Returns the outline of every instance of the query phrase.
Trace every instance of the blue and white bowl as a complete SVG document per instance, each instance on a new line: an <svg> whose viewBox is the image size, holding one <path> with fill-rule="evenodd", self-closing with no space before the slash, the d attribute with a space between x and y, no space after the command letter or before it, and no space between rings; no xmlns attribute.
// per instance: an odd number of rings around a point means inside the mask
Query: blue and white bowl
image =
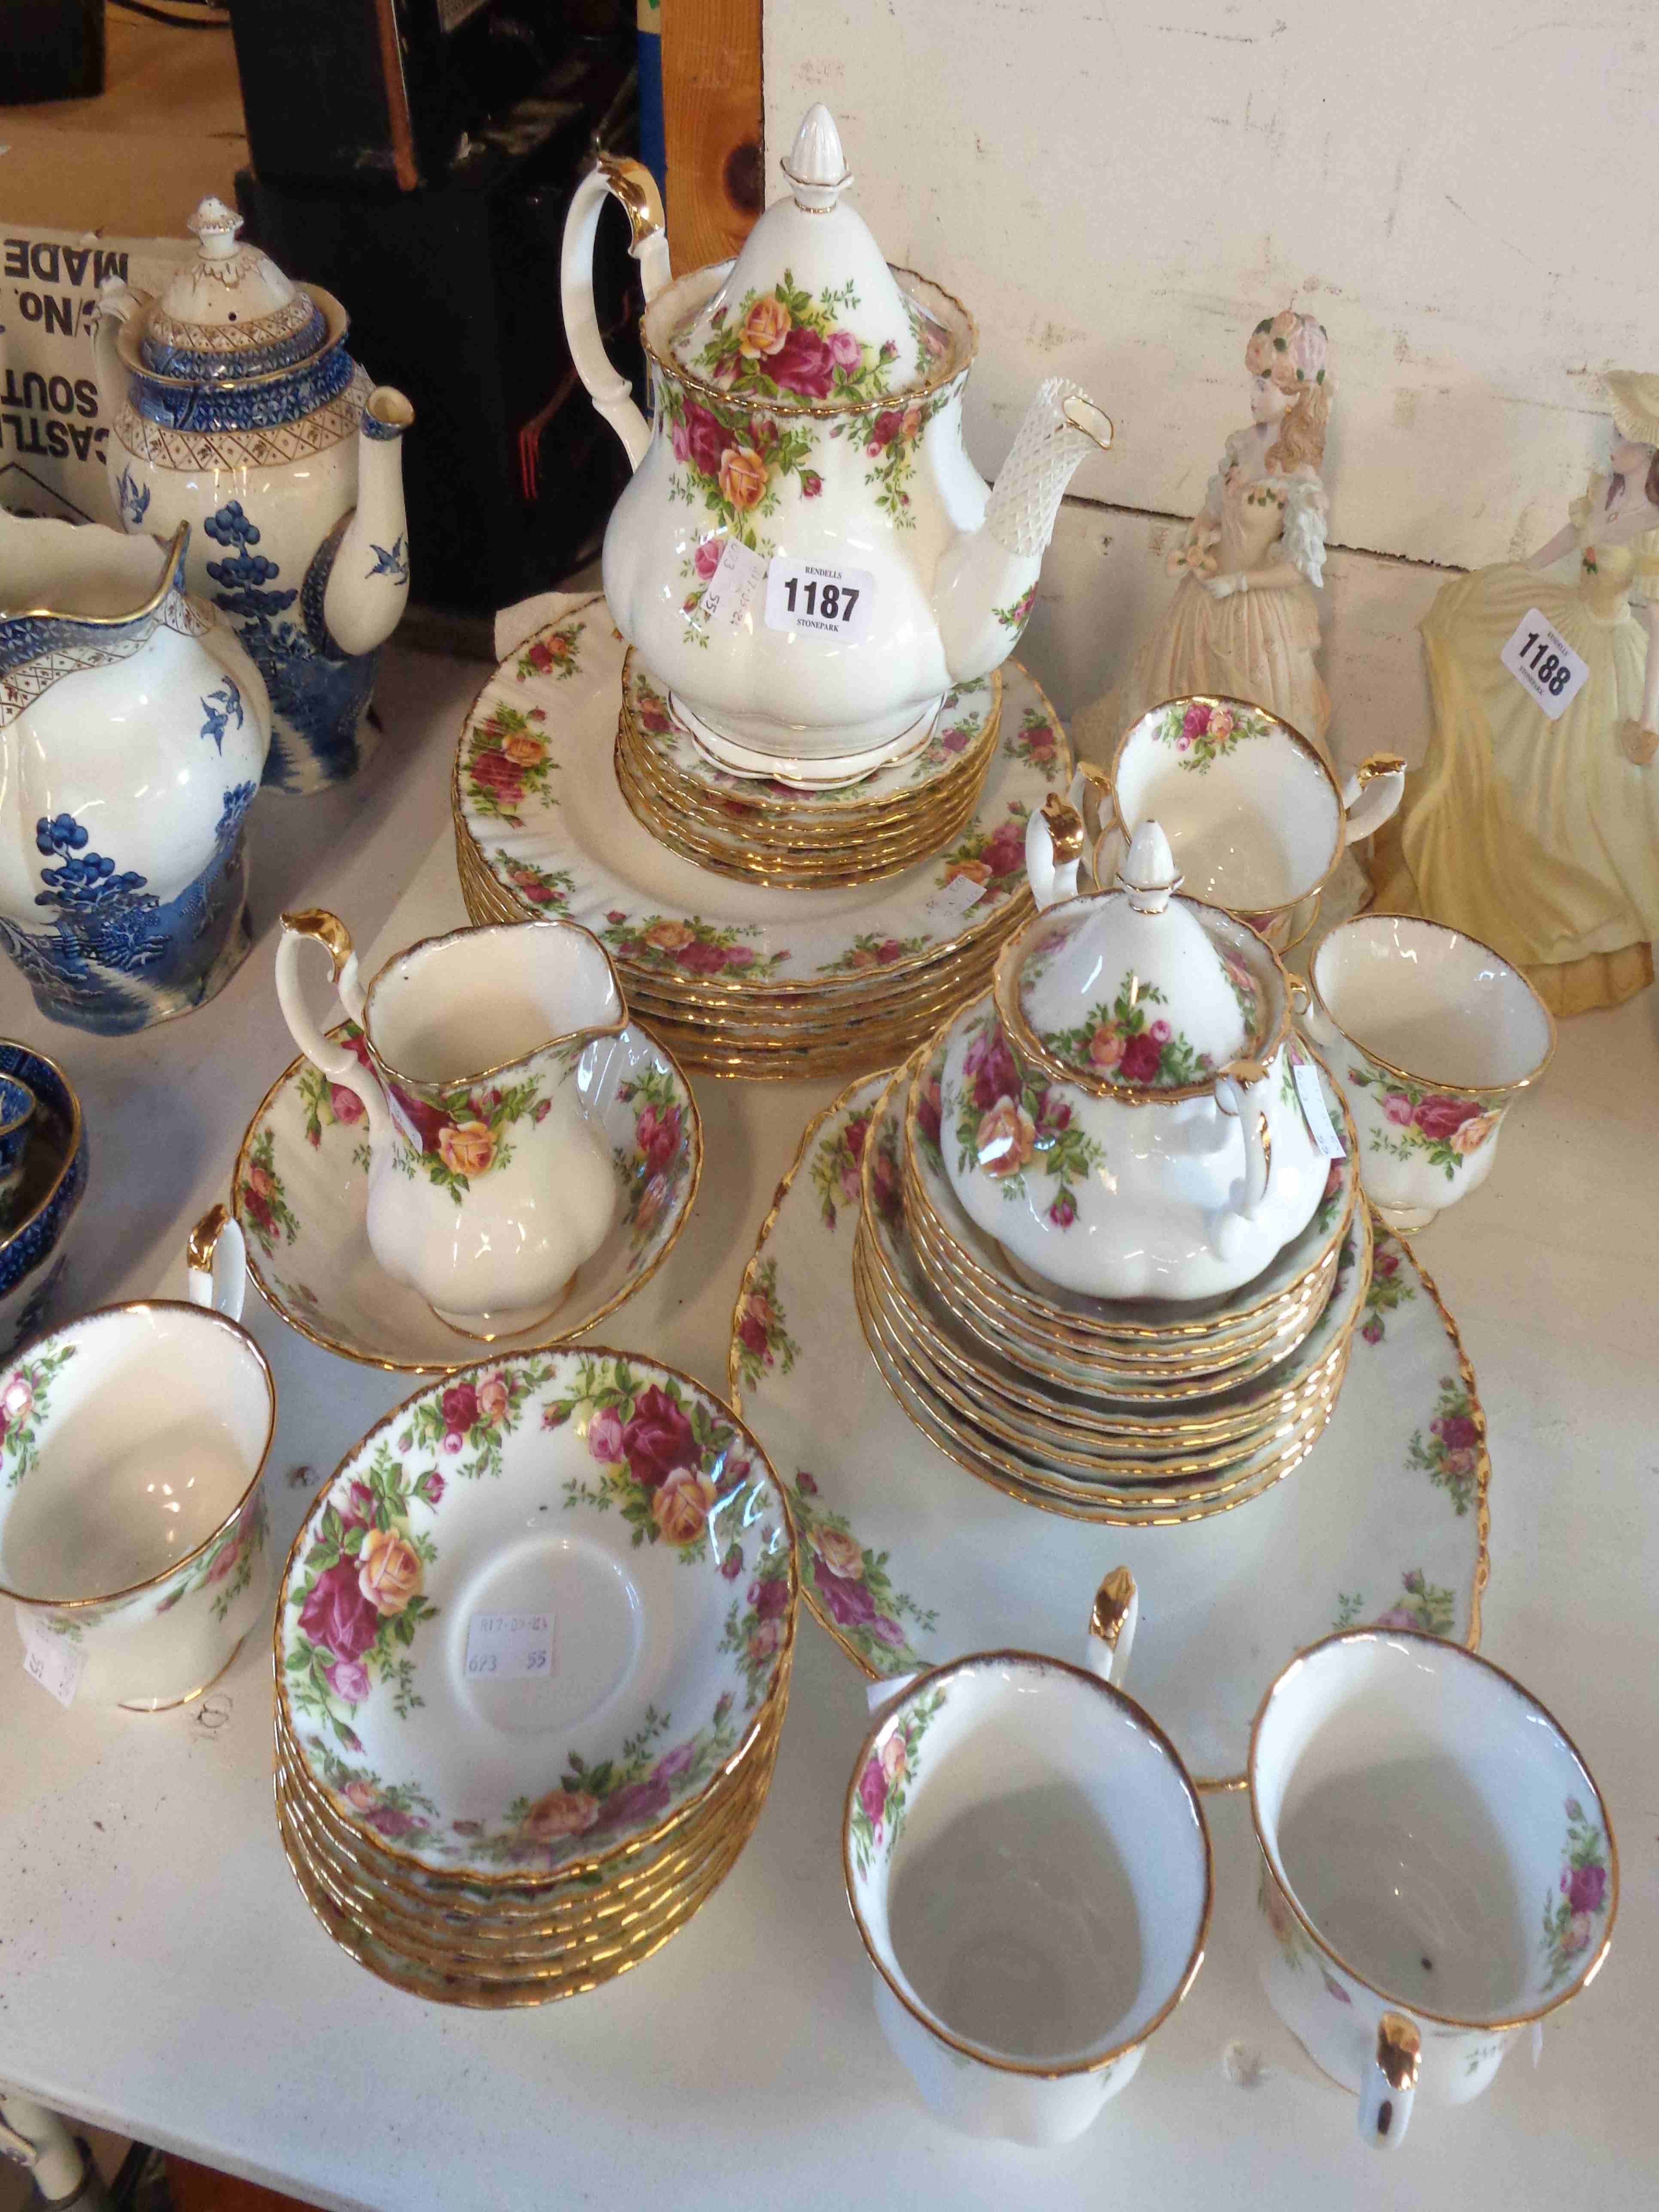
<svg viewBox="0 0 1659 2212"><path fill-rule="evenodd" d="M15 1041L0 1039L0 1087L26 1085L36 1101L21 1178L13 1195L9 1218L0 1229L0 1358L46 1327L64 1272L61 1242L85 1189L88 1170L88 1145L80 1103L64 1075L52 1060Z"/></svg>

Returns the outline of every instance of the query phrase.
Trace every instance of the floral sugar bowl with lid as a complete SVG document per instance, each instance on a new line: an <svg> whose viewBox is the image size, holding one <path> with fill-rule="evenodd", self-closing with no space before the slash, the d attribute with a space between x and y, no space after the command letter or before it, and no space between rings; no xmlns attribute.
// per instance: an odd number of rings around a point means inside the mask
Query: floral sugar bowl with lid
<svg viewBox="0 0 1659 2212"><path fill-rule="evenodd" d="M605 156L578 188L565 228L562 307L573 359L596 405L623 441L635 471L608 524L604 555L605 593L618 627L711 757L735 772L824 785L850 780L921 748L950 686L985 675L1007 658L1024 627L1062 493L1081 459L1111 443L1112 424L1073 385L1051 379L1036 395L990 495L963 447L961 406L978 336L968 310L935 283L890 265L844 191L851 183L834 119L818 105L804 119L783 167L791 190L759 220L737 259L671 280L660 202L644 167ZM648 425L605 356L593 307L592 253L599 214L612 192L628 210L647 306L642 325L653 402Z"/></svg>
<svg viewBox="0 0 1659 2212"><path fill-rule="evenodd" d="M264 781L287 793L308 793L349 776L375 742L368 718L380 648L399 622L409 592L410 556L402 483L401 439L414 414L402 393L372 383L346 350L347 314L322 289L295 284L254 246L237 243L240 218L212 197L189 220L200 250L154 299L109 277L101 289L94 344L102 408L112 426L106 453L112 495L128 531L170 533L183 521L192 525L187 585L225 617L264 678L273 708L273 740Z"/></svg>
<svg viewBox="0 0 1659 2212"><path fill-rule="evenodd" d="M1224 911L1182 896L1168 842L1155 821L1139 828L1111 891L1065 898L1083 842L1079 818L1054 799L1028 830L1028 868L1041 910L1002 951L991 997L952 1030L941 1090L946 1171L967 1213L1032 1276L1087 1295L1192 1300L1224 1293L1254 1278L1310 1219L1326 1188L1328 1169L1302 1113L1290 1064L1288 983L1274 952L1246 925Z"/></svg>

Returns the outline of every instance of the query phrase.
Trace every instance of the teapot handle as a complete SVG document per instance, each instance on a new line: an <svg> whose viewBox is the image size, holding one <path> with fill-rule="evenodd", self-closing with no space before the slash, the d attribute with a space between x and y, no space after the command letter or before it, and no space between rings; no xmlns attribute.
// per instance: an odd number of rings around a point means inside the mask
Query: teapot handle
<svg viewBox="0 0 1659 2212"><path fill-rule="evenodd" d="M330 1080L350 1091L364 1105L371 1148L392 1135L389 1108L378 1079L348 1047L331 1041L307 1008L299 978L300 947L309 940L321 943L331 957L333 981L348 1016L361 1024L366 1000L349 931L336 915L319 908L283 914L276 962L277 994L285 1021L301 1051Z"/></svg>
<svg viewBox="0 0 1659 2212"><path fill-rule="evenodd" d="M597 317L592 270L599 220L606 198L614 195L628 215L631 234L629 252L638 264L647 306L671 280L670 258L661 199L651 173L640 162L600 152L576 188L565 223L562 246L561 287L563 322L572 361L594 405L623 441L632 468L637 469L650 445L651 428L633 399L629 382L617 373L606 354Z"/></svg>
<svg viewBox="0 0 1659 2212"><path fill-rule="evenodd" d="M1027 817L1024 853L1027 878L1037 908L1042 910L1077 896L1079 868L1085 851L1085 832L1083 819L1077 809L1058 793L1049 793L1041 810Z"/></svg>
<svg viewBox="0 0 1659 2212"><path fill-rule="evenodd" d="M1255 1104L1252 1094L1265 1079L1266 1070L1242 1063L1217 1076L1212 1091L1218 1109L1238 1119L1245 1154L1245 1184L1243 1198L1236 1212L1246 1221L1255 1220L1266 1199L1271 1175L1271 1146L1264 1111Z"/></svg>
<svg viewBox="0 0 1659 2212"><path fill-rule="evenodd" d="M1350 845L1379 830L1398 811L1403 794L1406 763L1399 756L1379 754L1368 757L1343 787L1342 799L1346 815L1345 842Z"/></svg>

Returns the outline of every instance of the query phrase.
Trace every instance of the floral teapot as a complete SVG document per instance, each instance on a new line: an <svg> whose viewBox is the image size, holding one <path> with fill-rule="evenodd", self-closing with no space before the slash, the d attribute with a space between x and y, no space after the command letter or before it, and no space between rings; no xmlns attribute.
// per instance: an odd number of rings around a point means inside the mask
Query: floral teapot
<svg viewBox="0 0 1659 2212"><path fill-rule="evenodd" d="M128 531L158 532L191 524L189 589L221 611L263 675L272 701L273 738L264 781L288 793L307 793L349 776L375 742L368 719L380 647L398 623L408 597L410 569L400 446L414 411L401 392L372 385L345 350L345 310L321 289L296 286L257 249L236 243L241 219L211 197L190 218L201 250L154 300L110 277L102 286L94 343L101 407L111 427L106 451L111 492Z"/></svg>
<svg viewBox="0 0 1659 2212"><path fill-rule="evenodd" d="M1085 1295L1192 1299L1224 1293L1256 1276L1314 1215L1328 1174L1301 1109L1287 1058L1291 1006L1285 975L1273 951L1244 923L1223 910L1182 896L1168 842L1156 821L1138 829L1112 891L1073 895L1085 834L1079 816L1055 795L1027 826L1028 871L1040 909L999 956L990 1008L954 1031L942 1079L946 1100L977 1088L986 1066L1000 1066L1006 1090L981 1122L974 1149L945 1155L950 1180L969 1215L1034 1275ZM1036 1124L1075 1131L1091 1164L1065 1206L1048 1207L1017 1172L1041 1140ZM1028 1108L1033 1088L1042 1101L1037 1117Z"/></svg>
<svg viewBox="0 0 1659 2212"><path fill-rule="evenodd" d="M585 929L560 920L460 930L412 945L386 962L365 988L347 928L333 914L315 909L283 915L276 964L278 999L291 1033L313 1066L357 1099L368 1121L369 1183L366 1228L370 1249L385 1273L417 1291L446 1324L482 1342L520 1334L557 1310L578 1268L603 1244L616 1211L616 1176L602 1128L587 1119L568 1074L588 1042L625 1029L627 1006L607 953ZM307 1006L298 972L301 948L310 940L324 946L352 1030L325 1033Z"/></svg>
<svg viewBox="0 0 1659 2212"><path fill-rule="evenodd" d="M623 442L635 472L613 512L604 542L604 588L615 621L714 760L736 772L817 785L847 781L921 748L945 692L1000 665L1023 629L1064 489L1083 458L1111 444L1112 423L1073 385L1056 378L1041 387L989 496L962 440L962 396L978 342L972 316L939 286L887 264L866 223L842 197L850 182L834 120L821 105L806 115L783 167L791 193L764 213L736 260L672 280L660 201L648 171L604 155L577 189L564 231L562 302L572 357L595 404ZM592 289L594 234L608 193L628 211L647 308L641 326L653 395L648 426L604 352Z"/></svg>

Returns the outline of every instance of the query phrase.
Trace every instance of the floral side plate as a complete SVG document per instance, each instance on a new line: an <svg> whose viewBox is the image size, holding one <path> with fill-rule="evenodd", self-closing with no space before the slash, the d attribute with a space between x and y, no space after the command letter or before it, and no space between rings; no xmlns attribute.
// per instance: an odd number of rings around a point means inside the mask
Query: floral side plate
<svg viewBox="0 0 1659 2212"><path fill-rule="evenodd" d="M591 929L628 970L697 988L830 991L867 977L866 947L879 947L878 965L895 975L935 962L954 945L978 938L1014 901L1028 898L1023 849L1028 816L1071 779L1071 753L1056 714L1032 678L1013 660L1006 664L999 737L973 821L945 854L874 884L831 890L769 890L702 869L659 844L635 817L617 785L613 758L624 647L599 598L539 632L497 670L471 708L459 743L453 792L458 830L516 913L559 913ZM978 900L968 908L959 878L979 887Z"/></svg>
<svg viewBox="0 0 1659 2212"><path fill-rule="evenodd" d="M392 1857L464 1881L509 1881L605 1861L714 1791L757 1727L791 1650L797 1586L787 1507L763 1454L720 1401L690 1378L633 1355L597 1347L511 1356L428 1386L364 1437L311 1505L285 1564L275 1632L280 1710L307 1772L342 1820ZM516 1641L500 1641L502 1617L517 1618Z"/></svg>
<svg viewBox="0 0 1659 2212"><path fill-rule="evenodd" d="M1335 1414L1298 1474L1242 1510L1185 1526L1088 1529L974 1483L922 1437L892 1397L863 1343L851 1286L857 1202L825 1206L822 1190L843 1191L836 1161L860 1155L885 1076L854 1084L809 1127L738 1293L731 1357L732 1397L767 1447L794 1509L803 1595L821 1624L866 1675L882 1680L975 1650L1015 1648L1069 1656L1103 1573L1127 1563L1141 1591L1133 1688L1170 1735L1193 1775L1209 1786L1241 1786L1250 1721L1264 1689L1294 1653L1335 1626L1407 1624L1475 1647L1488 1569L1489 1474L1485 1418L1455 1324L1407 1245L1378 1231L1371 1283Z"/></svg>
<svg viewBox="0 0 1659 2212"><path fill-rule="evenodd" d="M368 1148L362 1103L301 1057L289 1066L263 1100L246 1133L233 1176L233 1206L246 1242L249 1269L265 1301L300 1333L342 1357L398 1371L454 1370L477 1359L478 1346L442 1322L417 1292L386 1275L368 1244ZM642 1028L630 1024L619 1036L591 1042L571 1059L561 1079L574 1085L585 1117L598 1121L611 1153L619 1190L616 1216L604 1245L580 1269L560 1306L530 1341L513 1340L507 1350L546 1349L592 1328L646 1283L668 1256L691 1210L702 1164L700 1121L688 1083L667 1049ZM357 1036L349 1023L331 1033L342 1040Z"/></svg>

